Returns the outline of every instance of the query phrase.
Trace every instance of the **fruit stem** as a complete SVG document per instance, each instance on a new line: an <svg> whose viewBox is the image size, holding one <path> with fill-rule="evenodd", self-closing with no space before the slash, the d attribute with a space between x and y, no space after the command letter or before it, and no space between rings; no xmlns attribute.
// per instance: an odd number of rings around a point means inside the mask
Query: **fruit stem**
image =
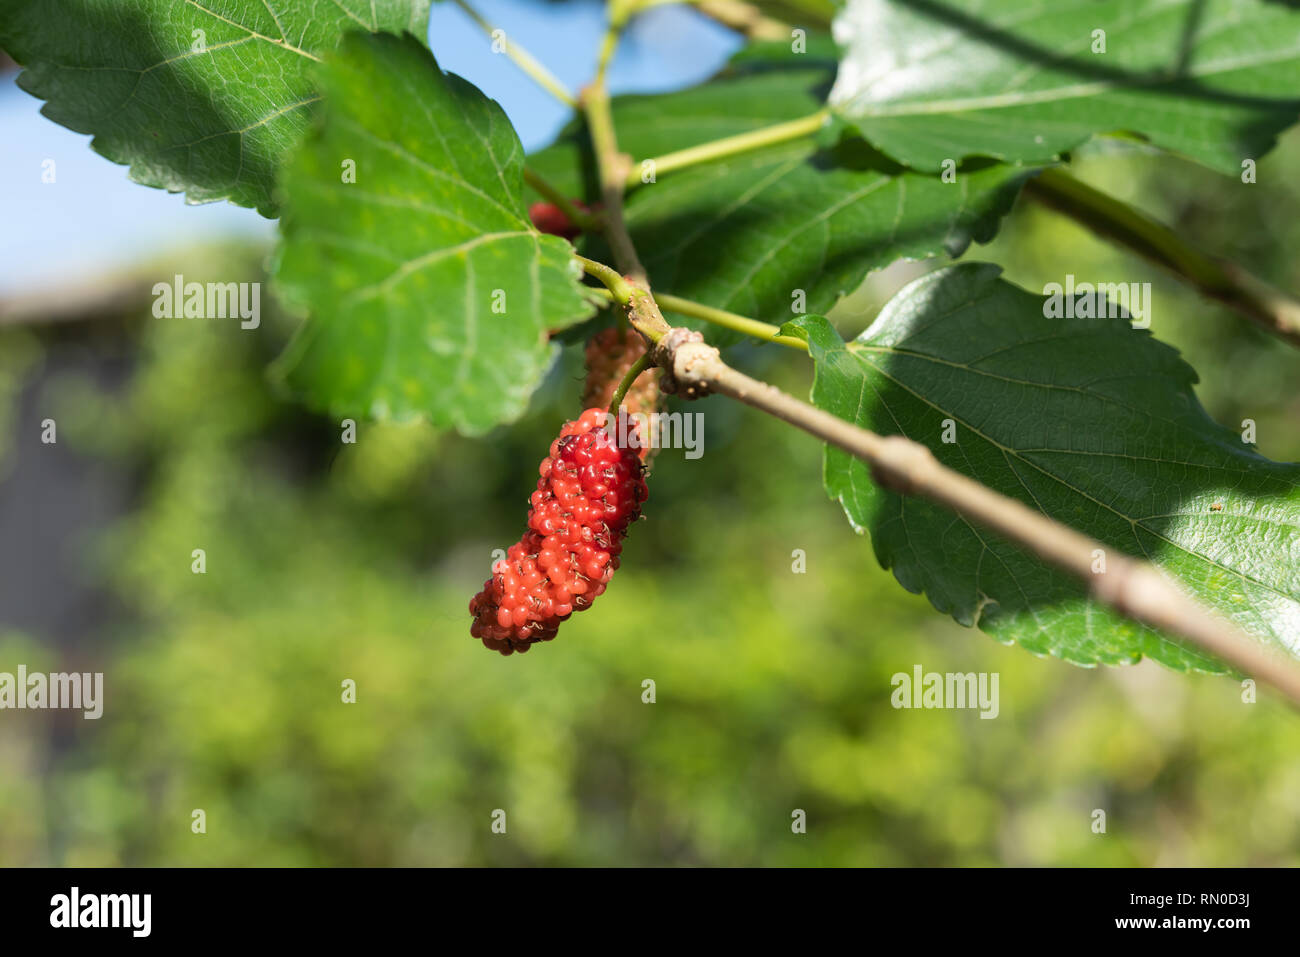
<svg viewBox="0 0 1300 957"><path fill-rule="evenodd" d="M555 206L576 226L584 232L600 232L603 228L603 218L585 211L532 169L525 167L523 171L524 180L533 190Z"/></svg>
<svg viewBox="0 0 1300 957"><path fill-rule="evenodd" d="M639 357L621 380L612 397L608 411L611 416L616 418L619 413L619 409L628 391L640 374L647 370L651 365L649 354L647 353Z"/></svg>

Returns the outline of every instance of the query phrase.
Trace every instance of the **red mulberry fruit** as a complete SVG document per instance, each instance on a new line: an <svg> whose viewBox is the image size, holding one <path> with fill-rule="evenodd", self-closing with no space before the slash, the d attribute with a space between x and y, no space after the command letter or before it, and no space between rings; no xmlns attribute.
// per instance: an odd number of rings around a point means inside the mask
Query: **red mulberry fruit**
<svg viewBox="0 0 1300 957"><path fill-rule="evenodd" d="M489 648L505 654L527 651L532 643L554 639L560 624L574 612L587 609L604 590L618 567L623 538L647 496L643 466L635 450L621 447L603 426L606 410L595 406L586 410L578 420L566 423L539 467L540 479L531 501L527 532L493 568L493 575L468 605L474 620L469 631Z"/></svg>

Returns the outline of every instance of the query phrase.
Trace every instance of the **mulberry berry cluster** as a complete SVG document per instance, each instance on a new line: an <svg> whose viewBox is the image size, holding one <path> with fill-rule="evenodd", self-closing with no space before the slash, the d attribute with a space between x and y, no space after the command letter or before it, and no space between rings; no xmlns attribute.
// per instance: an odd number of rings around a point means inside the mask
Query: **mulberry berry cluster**
<svg viewBox="0 0 1300 957"><path fill-rule="evenodd" d="M634 329L612 327L600 331L587 342L585 357L587 374L582 399L583 408L608 407L619 384L632 367L646 352L645 340ZM658 369L651 369L641 374L631 386L623 399L622 406L629 416L640 414L649 415L658 410L661 394L658 384ZM648 461L653 454L649 435L643 435L639 452L642 461Z"/></svg>
<svg viewBox="0 0 1300 957"><path fill-rule="evenodd" d="M530 500L529 529L493 568L493 576L470 602L471 634L502 654L527 651L532 643L554 639L560 624L576 611L585 610L604 591L618 565L624 536L647 496L643 465L634 449L620 448L604 426L605 408L590 407L576 420L565 424L539 468L540 480Z"/></svg>

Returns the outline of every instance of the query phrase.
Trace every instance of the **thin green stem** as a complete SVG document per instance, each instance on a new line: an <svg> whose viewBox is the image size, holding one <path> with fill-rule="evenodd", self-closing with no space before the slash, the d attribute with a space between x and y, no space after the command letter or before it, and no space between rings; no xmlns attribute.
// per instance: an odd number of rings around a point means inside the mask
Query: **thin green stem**
<svg viewBox="0 0 1300 957"><path fill-rule="evenodd" d="M622 22L612 20L604 35L598 57L596 76L593 81L593 86L604 86L606 75L621 36Z"/></svg>
<svg viewBox="0 0 1300 957"><path fill-rule="evenodd" d="M1132 250L1168 270L1206 295L1220 301L1274 334L1300 347L1300 300L1271 286L1235 264L1212 257L1194 248L1173 230L1126 204L1081 182L1059 168L1048 168L1026 185L1027 193L1046 205L1074 219L1094 232Z"/></svg>
<svg viewBox="0 0 1300 957"><path fill-rule="evenodd" d="M603 283L615 301L625 306L630 302L634 287L614 268L583 256L575 253L575 258L580 264L585 272Z"/></svg>
<svg viewBox="0 0 1300 957"><path fill-rule="evenodd" d="M796 337L780 334L780 327L669 294L652 293L653 299L661 308L739 332L762 341L775 343L806 353L808 349L807 342ZM579 256L586 272L601 279L595 269L606 270L611 274L618 276L611 268ZM626 304L625 300L611 289L594 291L605 293L611 301ZM619 282L625 282L619 275Z"/></svg>
<svg viewBox="0 0 1300 957"><path fill-rule="evenodd" d="M661 308L692 317L765 341L772 342L804 352L808 351L808 344L800 338L781 334L780 327L672 295L655 293L654 298Z"/></svg>
<svg viewBox="0 0 1300 957"><path fill-rule="evenodd" d="M629 324L651 342L658 342L670 328L662 316L652 295L628 282L612 268L578 255L574 255L587 273L600 280L606 285L605 289L589 289L591 293L603 296L626 309Z"/></svg>
<svg viewBox="0 0 1300 957"><path fill-rule="evenodd" d="M631 386L639 376L651 366L650 353L646 353L639 357L620 382L614 393L608 410L611 416L618 417L619 408Z"/></svg>
<svg viewBox="0 0 1300 957"><path fill-rule="evenodd" d="M613 122L608 93L601 77L598 81L584 91L583 104L599 169L605 220L605 233L620 269L639 283L646 283L646 274L624 223L623 204L628 157L619 151Z"/></svg>
<svg viewBox="0 0 1300 957"><path fill-rule="evenodd" d="M646 173L659 174L748 152L767 146L811 136L823 127L829 116L829 109L822 109L811 115L673 152L635 164L626 181L629 187L643 184Z"/></svg>
<svg viewBox="0 0 1300 957"><path fill-rule="evenodd" d="M595 273L624 304L630 325L651 343L658 343L670 330L650 293L647 275L634 246L624 219L625 179L631 159L619 151L606 82L606 69L617 43L628 12L625 8L611 5L610 24L596 77L592 84L583 91L582 104L597 164L605 217L604 232L622 276L614 283L602 272ZM603 267L609 274L615 271Z"/></svg>
<svg viewBox="0 0 1300 957"><path fill-rule="evenodd" d="M577 98L545 67L524 49L513 42L504 31L500 31L500 35L504 40L504 52L522 70L540 86L561 102L573 109L579 108ZM454 0L457 6L464 12L487 34L495 40L499 31L475 10L467 0Z"/></svg>
<svg viewBox="0 0 1300 957"><path fill-rule="evenodd" d="M582 209L531 168L525 167L523 173L525 182L533 189L563 212L568 219L585 232L600 232L603 228L603 219Z"/></svg>

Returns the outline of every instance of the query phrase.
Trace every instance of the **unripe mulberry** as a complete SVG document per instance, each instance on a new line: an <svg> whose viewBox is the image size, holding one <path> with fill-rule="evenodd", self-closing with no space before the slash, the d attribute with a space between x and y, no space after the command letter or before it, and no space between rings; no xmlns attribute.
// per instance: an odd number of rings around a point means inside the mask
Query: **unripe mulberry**
<svg viewBox="0 0 1300 957"><path fill-rule="evenodd" d="M642 336L631 328L612 327L600 331L588 341L585 353L587 374L582 399L583 408L601 407L607 409L618 386L632 367L646 353L646 345ZM661 394L658 384L659 369L648 369L637 378L625 395L622 406L629 416L639 415L650 416L659 409ZM649 442L652 436L643 432L639 452L641 459L648 462L654 453Z"/></svg>
<svg viewBox="0 0 1300 957"><path fill-rule="evenodd" d="M606 410L595 406L586 410L579 419L565 424L539 468L540 478L532 497L526 533L493 568L493 575L468 605L474 618L469 631L489 648L505 654L527 651L532 643L554 638L560 624L574 612L584 610L604 591L618 566L623 538L647 496L643 465L634 449L620 447L603 426Z"/></svg>

